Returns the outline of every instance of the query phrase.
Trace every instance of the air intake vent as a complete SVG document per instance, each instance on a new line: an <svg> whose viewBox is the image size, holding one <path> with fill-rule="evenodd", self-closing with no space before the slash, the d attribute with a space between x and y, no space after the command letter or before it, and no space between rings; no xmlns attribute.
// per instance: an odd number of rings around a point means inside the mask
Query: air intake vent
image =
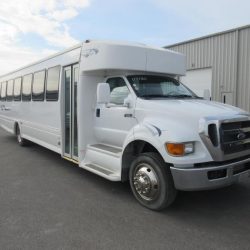
<svg viewBox="0 0 250 250"><path fill-rule="evenodd" d="M208 131L209 137L213 145L213 146L217 147L219 143L218 141L218 137L217 128L216 124L209 124L208 127Z"/></svg>

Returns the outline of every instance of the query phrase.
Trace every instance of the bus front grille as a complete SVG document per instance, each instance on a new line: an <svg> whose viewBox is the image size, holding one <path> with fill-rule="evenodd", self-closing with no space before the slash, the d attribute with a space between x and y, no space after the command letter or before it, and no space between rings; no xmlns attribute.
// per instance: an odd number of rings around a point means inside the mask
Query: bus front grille
<svg viewBox="0 0 250 250"><path fill-rule="evenodd" d="M222 123L221 125L220 132L220 136L221 148L225 155L236 153L248 150L250 149L250 121L238 121L240 122Z"/></svg>

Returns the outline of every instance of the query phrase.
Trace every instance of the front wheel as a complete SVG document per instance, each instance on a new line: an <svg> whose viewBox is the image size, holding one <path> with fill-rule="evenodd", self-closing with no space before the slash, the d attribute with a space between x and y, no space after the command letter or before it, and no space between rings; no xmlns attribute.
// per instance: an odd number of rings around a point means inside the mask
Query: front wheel
<svg viewBox="0 0 250 250"><path fill-rule="evenodd" d="M177 194L173 181L170 169L164 162L160 156L156 153L143 153L136 158L132 163L129 174L130 185L133 193L136 199L144 206L152 210L161 210L171 205L175 199Z"/></svg>
<svg viewBox="0 0 250 250"><path fill-rule="evenodd" d="M19 126L17 126L16 131L16 135L17 141L20 146L28 146L29 143L28 142L26 139L22 138Z"/></svg>

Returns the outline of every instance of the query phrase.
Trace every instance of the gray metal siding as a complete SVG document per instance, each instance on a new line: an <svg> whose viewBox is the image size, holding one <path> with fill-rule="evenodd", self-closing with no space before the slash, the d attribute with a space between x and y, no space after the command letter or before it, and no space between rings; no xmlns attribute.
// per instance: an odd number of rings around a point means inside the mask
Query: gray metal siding
<svg viewBox="0 0 250 250"><path fill-rule="evenodd" d="M245 29L240 31L239 36L239 50L238 71L238 76L237 95L237 105L242 108L247 110L250 111L250 27L249 29Z"/></svg>
<svg viewBox="0 0 250 250"><path fill-rule="evenodd" d="M250 102L249 98L250 90L250 27L234 30L227 33L220 34L202 39L193 40L189 42L167 47L168 48L183 53L187 56L187 70L191 70L212 67L212 94L213 100L221 101L221 96L223 92L232 92L234 97L234 105L238 106L249 111L250 111Z"/></svg>

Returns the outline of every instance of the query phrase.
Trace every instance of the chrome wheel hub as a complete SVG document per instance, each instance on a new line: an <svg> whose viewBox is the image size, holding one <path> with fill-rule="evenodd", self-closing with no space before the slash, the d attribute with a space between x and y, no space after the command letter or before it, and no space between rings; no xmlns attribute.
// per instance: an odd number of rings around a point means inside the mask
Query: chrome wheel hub
<svg viewBox="0 0 250 250"><path fill-rule="evenodd" d="M133 178L133 182L135 189L140 196L144 199L149 201L154 199L158 194L160 190L158 178L155 172L151 166L149 164L143 163L138 166L134 176Z"/></svg>

